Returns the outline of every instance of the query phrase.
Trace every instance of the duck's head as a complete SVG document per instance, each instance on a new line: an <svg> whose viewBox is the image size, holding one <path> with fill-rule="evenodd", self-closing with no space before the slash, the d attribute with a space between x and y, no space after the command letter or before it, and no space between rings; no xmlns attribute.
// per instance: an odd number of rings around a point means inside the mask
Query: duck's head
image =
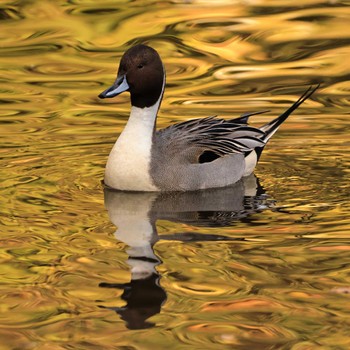
<svg viewBox="0 0 350 350"><path fill-rule="evenodd" d="M125 91L130 91L131 103L133 106L141 108L153 106L158 101L162 94L165 77L163 65L159 55L156 50L148 46L140 44L130 48L124 54L121 59L116 80L112 86L104 91L98 96L101 98L110 98L116 96Z"/></svg>

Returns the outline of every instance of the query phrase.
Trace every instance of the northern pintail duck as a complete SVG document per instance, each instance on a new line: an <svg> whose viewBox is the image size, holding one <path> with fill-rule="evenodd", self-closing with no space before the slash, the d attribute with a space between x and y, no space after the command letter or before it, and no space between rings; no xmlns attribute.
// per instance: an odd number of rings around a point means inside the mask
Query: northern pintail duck
<svg viewBox="0 0 350 350"><path fill-rule="evenodd" d="M136 45L125 52L120 62L117 78L112 86L101 93L99 98L110 98L129 90L132 104L129 120L112 149L107 162L104 183L113 189L132 191L188 191L229 186L252 173L266 144L288 116L313 94L317 87L309 89L279 117L258 128L247 125L249 117L264 112L246 113L237 118L227 120L214 117L210 117L191 120L172 125L160 130L156 130L156 120L165 85L165 71L160 57L156 50L145 45Z"/></svg>

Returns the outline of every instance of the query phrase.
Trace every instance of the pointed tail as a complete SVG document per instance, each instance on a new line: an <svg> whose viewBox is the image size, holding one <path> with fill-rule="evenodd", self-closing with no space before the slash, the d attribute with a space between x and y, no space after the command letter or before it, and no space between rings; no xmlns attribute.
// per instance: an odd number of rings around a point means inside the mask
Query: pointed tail
<svg viewBox="0 0 350 350"><path fill-rule="evenodd" d="M320 84L319 84L315 87L310 86L298 100L283 113L278 117L270 122L259 128L259 129L265 133L263 140L266 144L269 140L274 134L282 123L288 118L291 113L295 110L306 100L311 97L312 94L319 88Z"/></svg>

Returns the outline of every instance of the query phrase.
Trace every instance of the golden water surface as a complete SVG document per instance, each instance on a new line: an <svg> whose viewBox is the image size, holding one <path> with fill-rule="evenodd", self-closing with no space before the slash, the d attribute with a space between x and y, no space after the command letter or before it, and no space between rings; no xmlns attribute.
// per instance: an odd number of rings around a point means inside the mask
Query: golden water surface
<svg viewBox="0 0 350 350"><path fill-rule="evenodd" d="M350 349L350 226L349 213L350 29L350 2L345 0L195 0L181 1L3 0L0 4L0 125L1 129L0 168L1 227L0 274L0 350L133 349L346 350ZM157 195L153 194L133 195L103 190L101 182L108 153L127 120L129 109L128 94L102 101L96 96L113 82L119 59L125 50L136 43L146 43L159 50L167 71L167 86L157 127L195 117L214 115L233 117L249 111L270 110L266 115L254 117L255 123L262 123L279 114L301 95L309 85L321 83L319 90L287 120L266 148L256 172L261 185L257 193L247 193L241 183L230 189L194 194Z"/></svg>

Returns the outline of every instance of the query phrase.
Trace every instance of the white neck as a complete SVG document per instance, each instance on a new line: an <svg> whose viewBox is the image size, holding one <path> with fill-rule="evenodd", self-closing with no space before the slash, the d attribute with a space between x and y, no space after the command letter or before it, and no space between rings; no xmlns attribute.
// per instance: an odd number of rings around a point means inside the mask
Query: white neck
<svg viewBox="0 0 350 350"><path fill-rule="evenodd" d="M151 152L157 114L162 97L162 93L158 100L153 106L142 108L132 106L130 116L125 128L115 144L109 156L106 167L105 176L105 183L112 188L123 190L138 191L158 191L159 189L154 185L150 175Z"/></svg>

